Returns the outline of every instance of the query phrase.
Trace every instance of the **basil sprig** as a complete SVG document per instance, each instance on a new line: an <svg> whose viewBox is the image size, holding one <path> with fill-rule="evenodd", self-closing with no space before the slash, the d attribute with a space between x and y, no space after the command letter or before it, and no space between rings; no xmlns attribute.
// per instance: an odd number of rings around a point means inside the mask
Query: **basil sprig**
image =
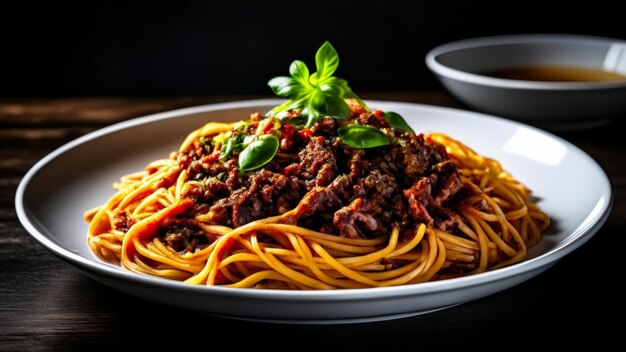
<svg viewBox="0 0 626 352"><path fill-rule="evenodd" d="M277 152L279 147L279 141L277 137L270 134L262 135L255 138L242 150L238 157L238 162L240 171L248 171L260 168L271 161Z"/></svg>
<svg viewBox="0 0 626 352"><path fill-rule="evenodd" d="M333 46L327 40L318 50L315 58L317 71L311 75L304 61L294 60L289 69L291 77L282 76L271 79L268 83L276 95L290 100L272 109L275 114L288 110L300 110L302 116L306 118L305 128L309 128L322 117L329 116L339 119L344 119L349 116L350 110L344 99L348 98L355 99L361 106L368 109L364 102L352 91L345 80L333 76L339 64L339 57Z"/></svg>
<svg viewBox="0 0 626 352"><path fill-rule="evenodd" d="M349 124L338 129L338 134L342 142L353 148L371 148L388 145L390 144L390 138L383 132L380 129L368 126L353 124Z"/></svg>

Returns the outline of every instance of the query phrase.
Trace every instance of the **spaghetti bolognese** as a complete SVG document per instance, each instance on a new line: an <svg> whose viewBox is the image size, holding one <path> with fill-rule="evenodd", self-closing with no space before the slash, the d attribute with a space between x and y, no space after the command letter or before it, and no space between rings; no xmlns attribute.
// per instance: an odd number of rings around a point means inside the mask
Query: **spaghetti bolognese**
<svg viewBox="0 0 626 352"><path fill-rule="evenodd" d="M497 161L480 155L459 141L440 133L418 134L396 113L370 109L341 81L328 74L321 66L336 54L327 42L317 53L318 74L315 79L306 72L306 81L330 85L324 89L338 94L315 99L315 87L304 97L285 90L294 81L280 80L270 84L279 95L290 97L289 101L266 114L253 113L249 119L234 123L211 122L189 134L178 150L166 158L152 162L143 171L122 177L113 187L118 191L106 204L84 213L89 225L88 243L92 251L102 259L134 272L197 284L244 288L311 289L360 288L408 284L472 274L513 264L524 259L528 248L539 241L550 220L531 199L529 190L505 171ZM300 66L289 70L296 77L305 70Z"/></svg>

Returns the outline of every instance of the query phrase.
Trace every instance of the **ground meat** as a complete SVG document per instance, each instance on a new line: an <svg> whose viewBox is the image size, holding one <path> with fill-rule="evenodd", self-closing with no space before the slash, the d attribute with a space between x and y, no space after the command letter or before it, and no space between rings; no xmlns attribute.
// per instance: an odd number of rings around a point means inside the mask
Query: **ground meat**
<svg viewBox="0 0 626 352"><path fill-rule="evenodd" d="M208 212L211 216L211 221L216 224L224 225L228 226L232 226L233 223L232 218L232 209L233 195L227 198L223 198L215 202L210 208Z"/></svg>
<svg viewBox="0 0 626 352"><path fill-rule="evenodd" d="M435 165L433 169L436 173L438 180L438 191L433 199L434 203L440 206L459 192L463 187L455 165L448 161L444 161Z"/></svg>
<svg viewBox="0 0 626 352"><path fill-rule="evenodd" d="M224 164L227 170L227 178L225 183L227 184L228 188L232 191L236 190L240 185L237 164L237 162L235 159L231 159Z"/></svg>
<svg viewBox="0 0 626 352"><path fill-rule="evenodd" d="M435 220L435 226L439 229L443 231L450 231L457 226L461 221L460 215L456 212L448 208L444 207L437 207L435 215L434 214Z"/></svg>
<svg viewBox="0 0 626 352"><path fill-rule="evenodd" d="M410 188L403 191L403 193L409 205L409 208L412 218L418 221L423 221L432 226L433 220L426 208L426 206L430 203L432 198L430 194L431 192L430 178L424 177L419 180Z"/></svg>
<svg viewBox="0 0 626 352"><path fill-rule="evenodd" d="M347 206L346 206L335 212L333 218L333 224L341 236L351 238L363 238L368 236L366 235L373 232L381 227L378 220L370 214L361 210L363 202L363 198L357 198Z"/></svg>
<svg viewBox="0 0 626 352"><path fill-rule="evenodd" d="M400 219L404 217L404 212L405 206L400 193L400 189L396 178L392 175L383 173L380 169L376 169L371 171L363 180L364 189L367 193L365 205L363 209L369 213L374 215L379 222L379 225L373 234L378 235L388 234L397 222L392 219L398 214Z"/></svg>
<svg viewBox="0 0 626 352"><path fill-rule="evenodd" d="M429 145L425 144L424 138L421 135L416 138L412 138L407 141L400 147L401 163L404 165L403 172L406 184L411 184L427 173L432 165L447 159L447 155L445 154L445 150Z"/></svg>
<svg viewBox="0 0 626 352"><path fill-rule="evenodd" d="M283 152L288 152L293 148L296 141L297 131L294 126L287 124L281 125L281 129L280 150Z"/></svg>
<svg viewBox="0 0 626 352"><path fill-rule="evenodd" d="M371 238L388 236L393 228L414 229L421 222L452 232L460 221L457 211L463 188L456 166L450 161L444 148L420 135L413 135L390 127L381 111L370 112L360 107L351 107L352 113L346 122L325 116L308 129L300 129L284 124L272 132L275 124L257 116L247 125L240 128L237 133L251 134L259 130L276 134L279 139L279 154L259 170L241 172L238 168L238 150L233 151L226 162L218 160L219 155L206 145L195 142L176 159L180 168L187 170L190 179L197 181L187 188L185 196L195 200L194 214L207 214L214 224L238 227L259 219L282 214L290 214L282 221L316 230L351 238ZM341 142L336 130L345 123L354 123L380 127L390 137L391 145L368 149L353 148ZM176 248L193 251L194 246L192 236L181 231L169 231L162 239ZM122 227L132 226L120 215L115 221ZM296 111L290 111L290 121L298 118ZM177 179L171 178L166 182L174 185Z"/></svg>
<svg viewBox="0 0 626 352"><path fill-rule="evenodd" d="M299 163L288 166L285 170L285 174L290 175L297 176L307 181L307 184L311 186L328 186L336 175L337 166L335 156L331 147L326 145L327 139L321 136L313 136L303 149L299 153Z"/></svg>
<svg viewBox="0 0 626 352"><path fill-rule="evenodd" d="M442 230L446 231L458 224L460 220L460 216L444 204L451 199L462 189L462 184L455 165L448 161L444 161L433 166L430 176L421 178L417 181L410 188L402 191L409 205L410 214L415 220L427 222L429 225L433 225Z"/></svg>
<svg viewBox="0 0 626 352"><path fill-rule="evenodd" d="M364 149L355 149L348 146L343 146L343 152L346 156L348 160L347 163L347 168L349 171L349 175L351 179L355 180L362 176L364 172L370 165L368 161L363 159L366 153Z"/></svg>
<svg viewBox="0 0 626 352"><path fill-rule="evenodd" d="M225 197L217 200L209 209L213 221L219 224L238 227L255 220L277 214L282 214L295 207L306 191L304 182L294 177L290 177L264 169L262 169L249 175L241 185L243 186L230 193L226 193ZM220 185L220 191L224 190L225 183L217 181L204 185L205 192L209 192L209 189Z"/></svg>
<svg viewBox="0 0 626 352"><path fill-rule="evenodd" d="M371 170L368 175L353 182L349 176L341 176L335 179L332 184L324 188L318 187L310 191L304 198L296 210L293 223L315 226L315 221L324 223L318 228L323 231L351 238L385 236L391 229L390 221L394 214L394 203L403 200L397 196L399 191L395 178L390 175L383 174L378 170ZM332 227L327 223L332 221Z"/></svg>
<svg viewBox="0 0 626 352"><path fill-rule="evenodd" d="M217 178L208 178L202 186L192 186L187 192L184 196L193 198L198 204L210 204L215 202L217 200L229 196L230 192L228 186Z"/></svg>
<svg viewBox="0 0 626 352"><path fill-rule="evenodd" d="M362 109L357 109L359 110L355 111L356 115L355 122L362 125L367 125L380 128L388 128L389 124L384 118L384 113L380 110L376 110L372 112L369 112Z"/></svg>
<svg viewBox="0 0 626 352"><path fill-rule="evenodd" d="M376 169L371 171L363 180L363 184L371 195L375 196L378 202L388 199L393 195L398 192L398 185L395 177L389 174L383 174L380 170Z"/></svg>
<svg viewBox="0 0 626 352"><path fill-rule="evenodd" d="M173 249L181 253L189 252L193 252L200 246L206 245L208 241L207 237L202 233L197 231L193 225L184 223L175 223L166 227L160 231L159 236L161 240Z"/></svg>
<svg viewBox="0 0 626 352"><path fill-rule="evenodd" d="M346 198L350 181L347 176L338 176L328 187L317 187L307 193L299 203L294 214L292 214L290 218L285 221L288 223L297 223L299 219L303 218L310 217L314 214L337 208L342 204L343 204Z"/></svg>
<svg viewBox="0 0 626 352"><path fill-rule="evenodd" d="M330 136L338 134L336 131L338 127L338 123L336 119L329 117L324 117L317 122L310 128L312 135L317 136Z"/></svg>
<svg viewBox="0 0 626 352"><path fill-rule="evenodd" d="M248 223L256 219L264 218L267 212L262 201L259 198L259 194L256 192L248 191L242 188L234 193L231 197L233 202L232 209L232 216L233 226L239 227Z"/></svg>
<svg viewBox="0 0 626 352"><path fill-rule="evenodd" d="M127 232L136 222L136 221L127 215L129 214L125 211L121 211L114 215L113 220L113 224L115 228L121 231Z"/></svg>

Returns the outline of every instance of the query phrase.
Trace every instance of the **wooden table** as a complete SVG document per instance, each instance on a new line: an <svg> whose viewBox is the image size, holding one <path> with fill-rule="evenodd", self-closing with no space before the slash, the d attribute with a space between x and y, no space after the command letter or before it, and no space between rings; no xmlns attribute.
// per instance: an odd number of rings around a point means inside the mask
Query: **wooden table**
<svg viewBox="0 0 626 352"><path fill-rule="evenodd" d="M228 320L152 303L117 292L83 275L36 243L18 222L14 207L15 190L21 178L34 163L57 147L83 134L124 119L186 106L252 98L246 97L115 98L45 99L0 99L0 350L52 349L57 350L121 347L201 346L206 350L212 350L217 342L234 346L281 346L294 349L300 346L332 346L330 340L349 346L385 347L391 344L408 344L418 351L425 346L443 346L478 347L484 343L499 349L514 346L531 349L547 341L580 345L588 341L604 349L616 342L622 344L624 321L624 253L620 250L626 247L626 147L624 123L619 122L600 128L583 131L557 133L584 150L600 163L610 178L614 194L613 210L604 227L586 244L543 274L525 283L495 295L436 313L388 322L332 326L296 326ZM443 92L403 92L395 93L366 94L365 98L416 102L450 106L460 106ZM292 340L301 341L296 346L287 342Z"/></svg>

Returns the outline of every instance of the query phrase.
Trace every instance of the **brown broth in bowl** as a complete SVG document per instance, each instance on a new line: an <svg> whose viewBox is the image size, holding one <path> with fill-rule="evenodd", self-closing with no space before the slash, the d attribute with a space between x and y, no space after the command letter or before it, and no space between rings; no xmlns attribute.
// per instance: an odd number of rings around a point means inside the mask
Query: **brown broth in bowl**
<svg viewBox="0 0 626 352"><path fill-rule="evenodd" d="M524 67L516 67L483 72L482 74L492 77L517 80L534 81L563 82L605 82L626 81L626 75L600 69L564 66L526 66Z"/></svg>

